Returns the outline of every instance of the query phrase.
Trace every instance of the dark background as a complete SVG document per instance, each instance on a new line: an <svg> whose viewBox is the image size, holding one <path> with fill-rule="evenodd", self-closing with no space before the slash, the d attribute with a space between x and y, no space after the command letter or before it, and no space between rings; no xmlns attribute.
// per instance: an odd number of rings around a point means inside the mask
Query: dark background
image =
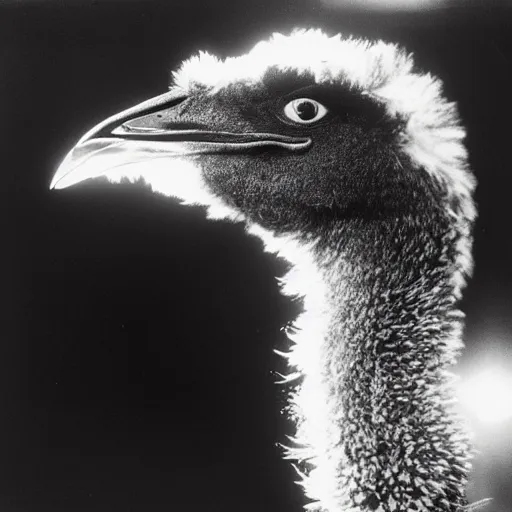
<svg viewBox="0 0 512 512"><path fill-rule="evenodd" d="M462 303L467 316L466 350L456 371L463 379L487 364L499 363L512 373L510 178L512 56L511 9L499 3L454 3L433 12L398 13L337 10L312 0L208 1L89 1L4 2L0 7L0 122L2 195L0 365L0 512L115 511L298 512L304 501L292 467L281 460L278 446L291 431L280 412L285 391L272 372L285 370L273 348L287 349L281 326L295 316L299 308L279 295L274 277L285 272L285 264L262 252L259 240L245 236L241 226L205 220L202 208L184 208L139 186L87 183L62 191L48 191L48 184L61 159L87 129L109 115L166 90L171 70L200 48L223 56L240 54L273 32L308 26L399 42L415 53L419 65L444 79L446 96L457 101L468 132L467 144L478 181L479 218L475 234L476 271ZM471 418L480 452L468 493L472 500L494 495L495 512L512 511L512 422L486 426Z"/></svg>

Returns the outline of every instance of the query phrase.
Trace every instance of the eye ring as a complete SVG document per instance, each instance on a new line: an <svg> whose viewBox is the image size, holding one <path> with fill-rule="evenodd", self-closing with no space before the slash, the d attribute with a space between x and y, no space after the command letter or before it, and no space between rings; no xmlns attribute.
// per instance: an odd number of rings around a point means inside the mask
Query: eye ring
<svg viewBox="0 0 512 512"><path fill-rule="evenodd" d="M316 122L323 118L328 112L327 108L316 100L309 98L297 98L286 104L284 108L284 115L289 119L300 124L311 124Z"/></svg>

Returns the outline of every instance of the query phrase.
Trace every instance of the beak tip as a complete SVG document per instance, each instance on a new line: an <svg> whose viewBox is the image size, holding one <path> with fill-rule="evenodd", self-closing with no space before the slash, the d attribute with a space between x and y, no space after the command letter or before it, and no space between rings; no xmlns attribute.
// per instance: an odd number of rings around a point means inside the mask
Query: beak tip
<svg viewBox="0 0 512 512"><path fill-rule="evenodd" d="M62 178L64 177L62 173L58 171L57 171L53 177L49 186L49 190L56 190L61 189L66 187L64 186L63 185Z"/></svg>
<svg viewBox="0 0 512 512"><path fill-rule="evenodd" d="M76 182L71 180L70 181L69 170L64 170L60 168L53 177L49 186L49 190L58 190L66 188Z"/></svg>
<svg viewBox="0 0 512 512"><path fill-rule="evenodd" d="M53 180L49 186L49 190L61 190L69 187L74 184L78 182L79 181L75 181L67 183L65 182L67 181L60 178L57 180Z"/></svg>

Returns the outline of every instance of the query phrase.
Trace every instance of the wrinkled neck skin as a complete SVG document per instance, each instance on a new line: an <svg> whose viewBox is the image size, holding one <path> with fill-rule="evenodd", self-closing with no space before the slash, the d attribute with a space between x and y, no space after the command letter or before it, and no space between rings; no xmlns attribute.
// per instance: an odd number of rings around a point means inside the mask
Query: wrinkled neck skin
<svg viewBox="0 0 512 512"><path fill-rule="evenodd" d="M465 488L470 467L470 447L463 423L453 410L452 376L447 369L454 363L461 348L462 313L455 307L458 296L455 259L456 232L442 216L436 219L419 217L398 219L337 221L325 239L298 243L292 239L274 238L256 226L248 229L265 240L267 250L277 251L295 266L283 280L283 293L304 295L304 311L288 334L293 344L287 356L292 372L289 385L294 386L291 401L292 417L298 426L293 446L287 448L287 457L301 461L298 468L307 497L313 500L309 509L324 512L403 511L454 512L466 505Z"/></svg>

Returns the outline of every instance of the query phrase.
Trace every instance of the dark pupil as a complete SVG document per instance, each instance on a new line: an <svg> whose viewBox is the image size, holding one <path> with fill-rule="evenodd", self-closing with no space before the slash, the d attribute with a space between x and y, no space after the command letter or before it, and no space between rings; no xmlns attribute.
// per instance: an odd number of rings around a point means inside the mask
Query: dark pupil
<svg viewBox="0 0 512 512"><path fill-rule="evenodd" d="M312 119L316 116L317 112L317 106L313 102L307 101L302 101L296 104L296 110L297 114L301 119L306 121Z"/></svg>

